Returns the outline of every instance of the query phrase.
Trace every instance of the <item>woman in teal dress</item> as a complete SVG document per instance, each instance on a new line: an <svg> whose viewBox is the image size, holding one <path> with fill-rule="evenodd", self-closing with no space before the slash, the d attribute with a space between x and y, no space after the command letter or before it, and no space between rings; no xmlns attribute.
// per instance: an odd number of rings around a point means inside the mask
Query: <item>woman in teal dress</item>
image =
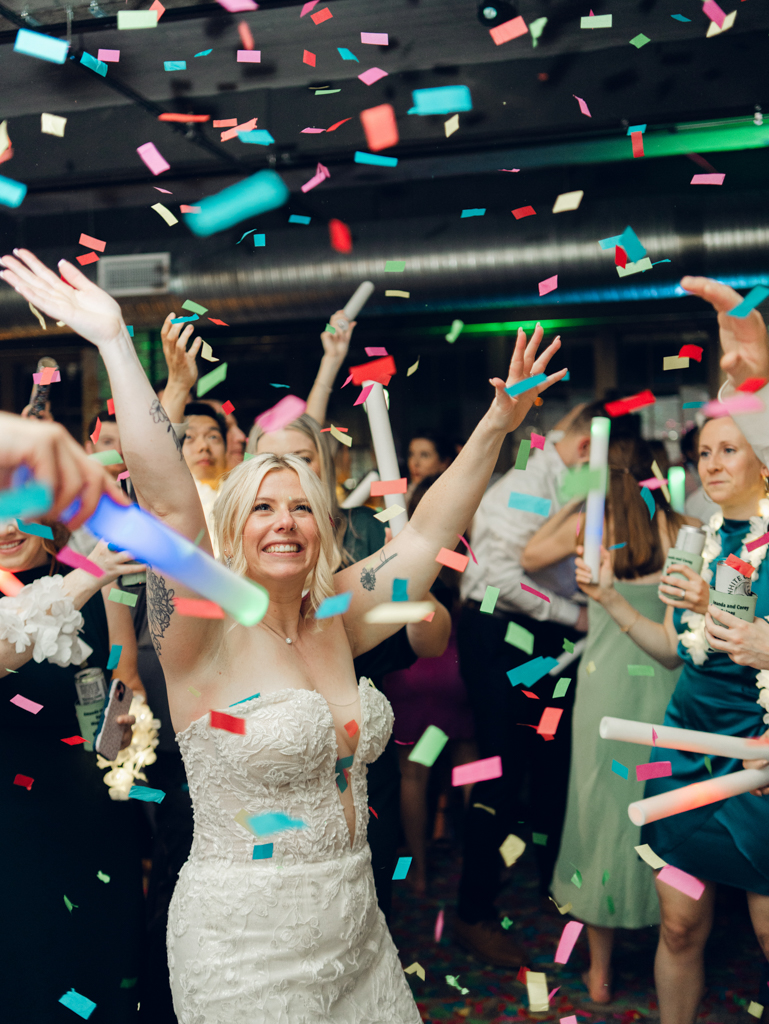
<svg viewBox="0 0 769 1024"><path fill-rule="evenodd" d="M615 589L608 552L602 552L598 584L590 584L590 571L582 560L577 560L577 578L582 590L598 601L641 649L669 668L683 661L681 674L664 719L666 725L744 737L756 737L764 734L763 710L758 701L756 669L737 665L725 654L709 650L704 628L715 564L733 553L755 567L750 584L757 597L756 616L769 615L769 572L761 566L767 545L748 552L745 545L769 531L769 504L766 481L768 474L731 417L707 421L700 433L698 470L707 495L721 507L708 524L702 575L683 565L661 579L660 598L670 606L662 625L640 616ZM750 793L658 820L643 829L642 840L668 863L700 879L706 887L697 901L657 879L662 924L654 970L662 1024L693 1024L704 989L703 950L711 928L716 885L722 883L746 890L751 919L764 955L769 958L769 802ZM647 782L647 797L739 769L735 760L653 748L650 760L672 762L672 776Z"/></svg>

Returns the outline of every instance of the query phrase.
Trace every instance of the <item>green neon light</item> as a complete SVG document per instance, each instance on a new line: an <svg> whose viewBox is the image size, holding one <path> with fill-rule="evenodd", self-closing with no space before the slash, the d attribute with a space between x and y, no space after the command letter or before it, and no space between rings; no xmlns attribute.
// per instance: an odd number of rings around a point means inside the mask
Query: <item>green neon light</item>
<svg viewBox="0 0 769 1024"><path fill-rule="evenodd" d="M462 334L502 334L516 332L520 327L527 331L533 330L539 322L545 331L559 330L571 327L594 326L601 324L618 323L627 323L627 317L594 317L590 318L577 318L550 320L526 321L519 320L506 322L465 324ZM449 326L423 328L419 333L445 335L450 328Z"/></svg>

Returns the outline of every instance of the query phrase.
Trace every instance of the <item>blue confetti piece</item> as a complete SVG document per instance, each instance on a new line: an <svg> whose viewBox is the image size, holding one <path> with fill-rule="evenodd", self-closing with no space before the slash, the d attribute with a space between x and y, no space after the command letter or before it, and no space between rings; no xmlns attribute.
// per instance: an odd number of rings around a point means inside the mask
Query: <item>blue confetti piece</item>
<svg viewBox="0 0 769 1024"><path fill-rule="evenodd" d="M388 167L395 167L398 163L398 158L378 155L356 150L354 157L354 163L359 164Z"/></svg>
<svg viewBox="0 0 769 1024"><path fill-rule="evenodd" d="M315 613L315 619L323 619L346 613L349 608L353 593L354 592L350 591L330 596L331 597L325 598ZM285 385L270 385L278 387L288 387Z"/></svg>
<svg viewBox="0 0 769 1024"><path fill-rule="evenodd" d="M629 779L628 778L628 768L616 760L612 760L612 764L611 768L612 772L616 774L625 780Z"/></svg>
<svg viewBox="0 0 769 1024"><path fill-rule="evenodd" d="M241 700L230 705L231 708L239 704L241 704L253 699L260 697L260 693L257 693Z"/></svg>
<svg viewBox="0 0 769 1024"><path fill-rule="evenodd" d="M293 223L307 225L311 223L311 217L302 215L290 215L288 222Z"/></svg>
<svg viewBox="0 0 769 1024"><path fill-rule="evenodd" d="M53 532L51 527L43 524L33 523L25 523L17 518L16 521L17 527L20 532L28 535L37 536L47 539L53 540Z"/></svg>
<svg viewBox="0 0 769 1024"><path fill-rule="evenodd" d="M262 233L255 233L253 236L253 243L255 247L266 247L266 235Z"/></svg>
<svg viewBox="0 0 769 1024"><path fill-rule="evenodd" d="M622 234L618 243L624 249L627 254L629 262L638 262L647 255L647 251L643 246L632 228L629 225Z"/></svg>
<svg viewBox="0 0 769 1024"><path fill-rule="evenodd" d="M97 1004L72 988L59 999L59 1002L74 1012L83 1019L88 1020Z"/></svg>
<svg viewBox="0 0 769 1024"><path fill-rule="evenodd" d="M305 823L300 819L294 819L281 812L274 812L254 816L247 818L248 827L259 836L265 836L277 832L290 829L304 829Z"/></svg>
<svg viewBox="0 0 769 1024"><path fill-rule="evenodd" d="M508 678L513 687L523 684L527 686L532 686L558 664L557 659L550 657L537 657L507 672Z"/></svg>
<svg viewBox="0 0 769 1024"><path fill-rule="evenodd" d="M238 137L241 142L266 146L274 143L275 140L269 131L262 129L245 132L238 132Z"/></svg>
<svg viewBox="0 0 769 1024"><path fill-rule="evenodd" d="M508 508L510 508L532 513L543 516L549 516L551 511L552 501L538 496L516 492L511 492L508 501Z"/></svg>
<svg viewBox="0 0 769 1024"><path fill-rule="evenodd" d="M126 329L131 337L133 338L134 336L134 327L131 325L126 325Z"/></svg>
<svg viewBox="0 0 769 1024"><path fill-rule="evenodd" d="M50 36L25 29L20 29L17 34L14 45L14 51L20 53L58 64L64 64L67 58L68 44L66 40L55 39Z"/></svg>
<svg viewBox="0 0 769 1024"><path fill-rule="evenodd" d="M407 594L408 579L393 579L392 596L392 602L408 601L408 592Z"/></svg>
<svg viewBox="0 0 769 1024"><path fill-rule="evenodd" d="M252 234L257 230L255 229L249 229L251 230L245 232L241 237L236 244L240 244L245 238Z"/></svg>
<svg viewBox="0 0 769 1024"><path fill-rule="evenodd" d="M102 76L105 77L108 70L108 64L97 59L87 52L84 52L81 56L80 63Z"/></svg>
<svg viewBox="0 0 769 1024"><path fill-rule="evenodd" d="M290 388L290 385L283 384L279 383L270 383L269 386L276 388ZM316 612L316 616L317 618L317 614Z"/></svg>
<svg viewBox="0 0 769 1024"><path fill-rule="evenodd" d="M19 182L1 175L0 176L0 205L16 208L21 204L27 193L27 186Z"/></svg>
<svg viewBox="0 0 769 1024"><path fill-rule="evenodd" d="M682 409L697 409L702 407L707 403L703 401L695 401L691 402L683 403Z"/></svg>
<svg viewBox="0 0 769 1024"><path fill-rule="evenodd" d="M541 373L521 381L505 389L505 393L512 397L516 396L530 389L538 386L547 380L547 374Z"/></svg>
<svg viewBox="0 0 769 1024"><path fill-rule="evenodd" d="M117 668L123 649L122 645L116 644L112 644L106 668L110 670Z"/></svg>
<svg viewBox="0 0 769 1024"><path fill-rule="evenodd" d="M208 50L201 51L195 54L194 57L201 57L206 56L212 53L212 49L206 49Z"/></svg>
<svg viewBox="0 0 769 1024"><path fill-rule="evenodd" d="M623 548L626 546L627 542L621 542L623 543L616 544L609 547L608 550L618 550Z"/></svg>
<svg viewBox="0 0 769 1024"><path fill-rule="evenodd" d="M561 380L561 382L568 381L570 380L570 372L568 369L565 374Z"/></svg>
<svg viewBox="0 0 769 1024"><path fill-rule="evenodd" d="M746 318L750 312L762 302L769 294L769 288L757 284L745 297L742 302L732 309L728 311L728 315L740 318Z"/></svg>
<svg viewBox="0 0 769 1024"><path fill-rule="evenodd" d="M461 215L461 219L484 216L486 212L486 208L471 208L462 210Z"/></svg>
<svg viewBox="0 0 769 1024"><path fill-rule="evenodd" d="M641 496L645 503L649 512L650 518L653 519L656 509L656 504L649 488L645 486L641 490Z"/></svg>
<svg viewBox="0 0 769 1024"><path fill-rule="evenodd" d="M406 878L409 869L412 861L412 857L399 857L392 878L394 880L401 880Z"/></svg>
<svg viewBox="0 0 769 1024"><path fill-rule="evenodd" d="M129 798L137 799L146 802L150 802L161 803L166 795L164 791L150 787L133 785L129 792Z"/></svg>
<svg viewBox="0 0 769 1024"><path fill-rule="evenodd" d="M183 213L185 222L194 235L201 237L206 237L231 227L249 218L282 206L288 201L290 193L284 182L276 172L271 170L263 170L198 202L199 213Z"/></svg>
<svg viewBox="0 0 769 1024"><path fill-rule="evenodd" d="M51 489L48 485L34 481L26 484L22 487L18 487L0 492L0 520L11 519L26 515L39 515L47 511L51 506L53 498Z"/></svg>
<svg viewBox="0 0 769 1024"><path fill-rule="evenodd" d="M255 845L253 849L252 860L271 859L273 856L273 851L274 843L266 843L268 844Z"/></svg>
<svg viewBox="0 0 769 1024"><path fill-rule="evenodd" d="M641 125L630 126L627 130L627 135L631 135L637 132L645 133L647 127L646 123Z"/></svg>
<svg viewBox="0 0 769 1024"><path fill-rule="evenodd" d="M196 321L200 318L198 314L193 314L186 317L180 317L172 319L170 323L175 324L186 323Z"/></svg>
<svg viewBox="0 0 769 1024"><path fill-rule="evenodd" d="M347 61L351 60L359 63L359 60L349 49L345 48L338 48L337 49L342 59Z"/></svg>
<svg viewBox="0 0 769 1024"><path fill-rule="evenodd" d="M469 88L465 85L450 86L422 89L412 91L412 101L415 106L408 110L408 114L415 114L421 116L436 114L445 114L472 110L472 101Z"/></svg>
<svg viewBox="0 0 769 1024"><path fill-rule="evenodd" d="M672 14L671 18L678 21L682 23L688 23L692 20L680 14Z"/></svg>
<svg viewBox="0 0 769 1024"><path fill-rule="evenodd" d="M602 249L605 250L614 248L621 243L622 235L618 235L599 240L599 244Z"/></svg>
<svg viewBox="0 0 769 1024"><path fill-rule="evenodd" d="M187 65L185 60L181 60L179 61L164 61L164 69L166 72L175 71L181 71L186 70Z"/></svg>

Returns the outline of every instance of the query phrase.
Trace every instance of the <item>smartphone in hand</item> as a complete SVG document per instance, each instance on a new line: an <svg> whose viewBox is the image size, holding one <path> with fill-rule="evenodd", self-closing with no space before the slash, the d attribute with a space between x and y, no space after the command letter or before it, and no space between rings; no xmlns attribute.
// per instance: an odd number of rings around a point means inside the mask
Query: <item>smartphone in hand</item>
<svg viewBox="0 0 769 1024"><path fill-rule="evenodd" d="M117 717L129 714L133 695L133 691L118 679L114 679L110 686L108 698L105 704L100 721L97 727L94 739L94 749L108 761L113 761L120 751L123 731L123 726L117 723Z"/></svg>

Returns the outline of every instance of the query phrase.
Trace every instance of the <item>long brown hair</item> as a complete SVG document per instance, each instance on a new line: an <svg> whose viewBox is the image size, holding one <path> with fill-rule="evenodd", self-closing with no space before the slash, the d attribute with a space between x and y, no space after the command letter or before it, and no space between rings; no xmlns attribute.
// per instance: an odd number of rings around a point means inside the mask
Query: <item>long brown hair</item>
<svg viewBox="0 0 769 1024"><path fill-rule="evenodd" d="M652 477L652 465L654 454L648 443L640 438L616 438L609 443L609 485L606 503L606 518L611 521L614 543L625 542L625 546L614 551L614 574L619 579L634 579L658 572L664 566L665 550L661 541L658 523L650 517L648 508L642 497L639 482ZM680 526L684 523L683 517L673 511L659 488L651 491L657 510L664 512L667 527L672 543Z"/></svg>

